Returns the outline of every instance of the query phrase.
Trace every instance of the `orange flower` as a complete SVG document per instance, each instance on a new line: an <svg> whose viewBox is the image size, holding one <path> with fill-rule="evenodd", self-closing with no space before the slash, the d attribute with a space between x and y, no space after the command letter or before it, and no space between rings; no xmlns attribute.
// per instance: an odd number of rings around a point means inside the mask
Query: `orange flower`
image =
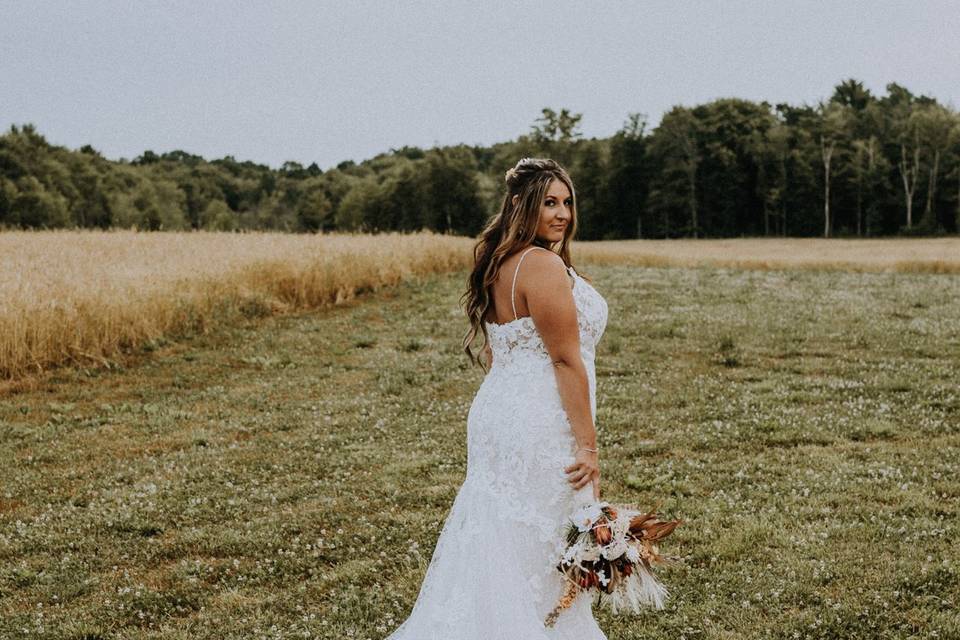
<svg viewBox="0 0 960 640"><path fill-rule="evenodd" d="M556 607L550 613L545 620L545 626L552 627L560 613L571 605L578 594L579 590L575 584L568 581L565 586L564 592Z"/></svg>
<svg viewBox="0 0 960 640"><path fill-rule="evenodd" d="M604 522L604 523L597 525L594 530L595 539L599 545L606 545L612 540L612 534L608 523Z"/></svg>

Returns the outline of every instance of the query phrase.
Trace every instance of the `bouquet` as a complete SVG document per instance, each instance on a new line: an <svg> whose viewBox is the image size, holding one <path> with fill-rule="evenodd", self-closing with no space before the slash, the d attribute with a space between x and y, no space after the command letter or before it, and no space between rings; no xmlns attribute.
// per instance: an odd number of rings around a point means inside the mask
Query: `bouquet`
<svg viewBox="0 0 960 640"><path fill-rule="evenodd" d="M662 610L667 591L653 575L652 564L671 560L660 555L656 543L668 535L680 524L681 520L661 521L653 510L646 513L622 507L614 508L606 502L593 502L579 507L571 514L566 530L567 548L556 568L564 575L565 588L557 605L547 617L544 624L552 628L560 613L571 605L581 590L596 589L598 600L606 602L614 614L625 608L637 613L643 605L651 605Z"/></svg>

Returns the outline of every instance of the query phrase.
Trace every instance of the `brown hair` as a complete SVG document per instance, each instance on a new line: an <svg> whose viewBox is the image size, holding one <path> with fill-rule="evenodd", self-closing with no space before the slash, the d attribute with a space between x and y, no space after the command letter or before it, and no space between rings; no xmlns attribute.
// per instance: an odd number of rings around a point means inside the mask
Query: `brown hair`
<svg viewBox="0 0 960 640"><path fill-rule="evenodd" d="M484 319L491 305L491 288L506 257L527 246L539 246L557 253L567 266L571 266L569 247L577 228L576 198L572 181L566 170L554 160L538 158L524 158L505 173L506 191L500 209L489 221L481 233L474 249L474 266L468 277L466 292L459 298L470 323L470 327L463 340L463 350L471 361L483 367L479 354L474 355L470 347L479 334L484 334L483 348L489 342ZM561 180L571 193L571 220L562 239L555 243L546 242L536 237L542 203L553 180ZM515 207L511 202L516 194L519 198Z"/></svg>

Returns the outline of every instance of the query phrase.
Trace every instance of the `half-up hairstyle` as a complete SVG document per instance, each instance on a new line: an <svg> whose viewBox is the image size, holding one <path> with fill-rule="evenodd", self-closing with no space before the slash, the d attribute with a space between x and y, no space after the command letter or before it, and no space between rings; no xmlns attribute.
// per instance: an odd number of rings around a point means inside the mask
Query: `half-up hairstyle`
<svg viewBox="0 0 960 640"><path fill-rule="evenodd" d="M567 267L571 266L569 247L577 228L576 199L573 183L566 170L554 160L538 158L523 158L505 174L506 192L499 210L489 221L481 233L474 248L474 266L468 277L466 292L460 298L461 305L469 319L470 327L463 340L463 349L470 360L485 369L478 355L471 352L471 344L482 333L484 340L481 350L489 343L485 321L492 302L492 286L506 257L527 246L539 246L557 253ZM555 179L564 183L571 193L571 219L561 240L553 243L538 239L536 235L540 217L540 210L550 186ZM512 202L514 196L519 196L515 207Z"/></svg>

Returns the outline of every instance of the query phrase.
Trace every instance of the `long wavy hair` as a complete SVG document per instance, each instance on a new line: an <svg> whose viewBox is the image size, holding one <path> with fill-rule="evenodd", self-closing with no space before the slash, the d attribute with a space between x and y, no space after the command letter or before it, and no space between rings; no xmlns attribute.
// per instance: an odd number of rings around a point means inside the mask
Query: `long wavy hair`
<svg viewBox="0 0 960 640"><path fill-rule="evenodd" d="M552 159L538 158L524 158L505 173L506 191L499 210L487 223L474 247L474 265L467 281L467 289L459 300L469 320L470 327L463 339L463 349L470 361L486 369L479 355L489 341L484 321L492 303L492 288L505 258L528 246L539 246L557 253L568 267L572 265L570 258L570 244L577 229L576 197L572 181L566 170ZM547 242L536 237L542 204L553 180L561 180L572 194L571 219L561 240L556 242ZM482 333L484 341L476 355L471 350L472 343ZM516 207L512 202L514 195L518 196Z"/></svg>

